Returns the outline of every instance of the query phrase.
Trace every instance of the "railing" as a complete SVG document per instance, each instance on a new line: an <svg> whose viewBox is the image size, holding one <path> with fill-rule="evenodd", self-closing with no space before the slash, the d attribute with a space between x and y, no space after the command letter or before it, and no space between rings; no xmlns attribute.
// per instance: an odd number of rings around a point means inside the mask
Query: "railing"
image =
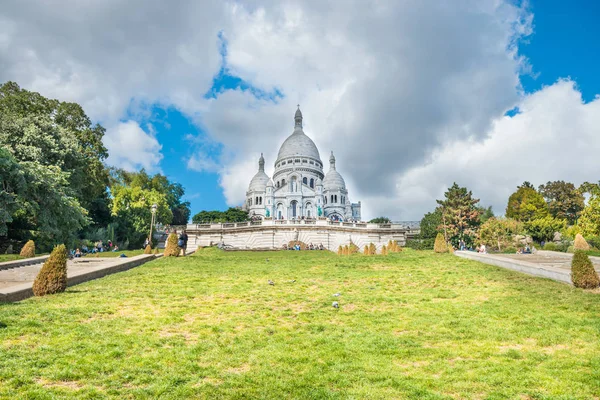
<svg viewBox="0 0 600 400"><path fill-rule="evenodd" d="M286 220L269 219L258 220L234 223L233 222L225 223L213 223L191 224L186 227L182 226L172 227L167 227L171 233L175 228L180 233L183 229L194 230L212 230L238 228L251 228L261 226L263 227L289 225L296 226L308 225L313 226L327 226L348 228L369 229L386 229L405 230L409 234L417 234L421 230L408 227L400 224L392 223L386 223L382 224L361 222L351 222L331 221L323 219ZM156 234L160 233L165 234L164 230L156 230Z"/></svg>

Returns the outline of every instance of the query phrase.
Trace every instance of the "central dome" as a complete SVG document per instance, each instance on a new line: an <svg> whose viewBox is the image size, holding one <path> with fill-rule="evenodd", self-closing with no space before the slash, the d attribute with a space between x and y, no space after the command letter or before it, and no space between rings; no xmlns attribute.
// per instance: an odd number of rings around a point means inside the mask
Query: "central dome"
<svg viewBox="0 0 600 400"><path fill-rule="evenodd" d="M302 130L302 114L299 107L295 114L295 125L294 132L285 140L280 148L276 162L276 163L285 158L299 156L310 157L321 162L319 152L315 144Z"/></svg>
<svg viewBox="0 0 600 400"><path fill-rule="evenodd" d="M284 141L278 153L278 160L289 157L298 156L304 156L313 158L320 161L320 157L319 152L314 142L305 134L300 130L295 130L295 132Z"/></svg>

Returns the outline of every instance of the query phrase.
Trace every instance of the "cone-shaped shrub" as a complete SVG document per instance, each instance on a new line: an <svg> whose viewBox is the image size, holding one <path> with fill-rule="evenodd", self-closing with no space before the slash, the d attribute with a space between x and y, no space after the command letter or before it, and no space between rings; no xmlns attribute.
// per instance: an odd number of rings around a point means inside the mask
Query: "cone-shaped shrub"
<svg viewBox="0 0 600 400"><path fill-rule="evenodd" d="M30 258L35 256L35 244L33 240L29 240L23 247L20 253L20 256L24 258Z"/></svg>
<svg viewBox="0 0 600 400"><path fill-rule="evenodd" d="M448 248L445 242L444 237L441 233L438 233L435 240L434 247L434 251L437 253L444 253L448 252Z"/></svg>
<svg viewBox="0 0 600 400"><path fill-rule="evenodd" d="M345 246L344 247L344 255L349 255L350 253L349 246L347 245Z"/></svg>
<svg viewBox="0 0 600 400"><path fill-rule="evenodd" d="M65 245L60 245L55 247L37 275L33 284L33 292L35 296L42 296L55 293L64 292L67 286L67 264L68 254Z"/></svg>
<svg viewBox="0 0 600 400"><path fill-rule="evenodd" d="M369 246L367 245L365 245L363 253L364 255L368 255L370 254L369 250Z"/></svg>
<svg viewBox="0 0 600 400"><path fill-rule="evenodd" d="M159 251L157 246L154 250L154 254L156 255L159 254Z"/></svg>
<svg viewBox="0 0 600 400"><path fill-rule="evenodd" d="M354 243L350 243L349 248L349 254L354 254L358 252L359 250L358 245L357 247Z"/></svg>
<svg viewBox="0 0 600 400"><path fill-rule="evenodd" d="M168 257L172 256L177 257L180 253L181 250L178 245L178 238L177 234L173 233L172 233L168 236L164 253L164 257Z"/></svg>
<svg viewBox="0 0 600 400"><path fill-rule="evenodd" d="M386 245L383 245L381 250L381 254L383 255L387 255L388 253L388 251Z"/></svg>
<svg viewBox="0 0 600 400"><path fill-rule="evenodd" d="M374 243L370 243L369 248L369 254L371 255L375 255L376 253L376 245L375 247Z"/></svg>
<svg viewBox="0 0 600 400"><path fill-rule="evenodd" d="M600 284L600 279L591 261L585 252L581 250L576 250L573 257L571 267L571 278L575 287L590 289L597 288Z"/></svg>
<svg viewBox="0 0 600 400"><path fill-rule="evenodd" d="M337 254L339 255L343 255L343 247L340 245L338 248Z"/></svg>
<svg viewBox="0 0 600 400"><path fill-rule="evenodd" d="M574 249L577 250L590 250L590 246L580 233L578 233L575 238L574 243Z"/></svg>
<svg viewBox="0 0 600 400"><path fill-rule="evenodd" d="M144 252L144 254L152 254L152 249L150 244L148 244L145 249Z"/></svg>

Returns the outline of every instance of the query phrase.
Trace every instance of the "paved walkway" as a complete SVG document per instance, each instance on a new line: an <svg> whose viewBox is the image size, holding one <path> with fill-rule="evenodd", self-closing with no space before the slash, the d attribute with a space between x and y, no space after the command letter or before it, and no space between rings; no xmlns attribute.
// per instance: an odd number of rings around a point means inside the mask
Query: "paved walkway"
<svg viewBox="0 0 600 400"><path fill-rule="evenodd" d="M85 258L69 260L67 264L68 286L74 285L110 274L126 270L140 265L156 258L156 255L139 255L134 257L122 258ZM33 281L44 263L40 263L8 269L0 270L0 301L17 301L32 296L32 289Z"/></svg>
<svg viewBox="0 0 600 400"><path fill-rule="evenodd" d="M482 254L466 251L456 251L454 254L460 257L470 259L536 276L548 278L566 283L571 284L571 266L572 254L548 251L539 251L535 254ZM600 257L590 257L597 271L600 273Z"/></svg>

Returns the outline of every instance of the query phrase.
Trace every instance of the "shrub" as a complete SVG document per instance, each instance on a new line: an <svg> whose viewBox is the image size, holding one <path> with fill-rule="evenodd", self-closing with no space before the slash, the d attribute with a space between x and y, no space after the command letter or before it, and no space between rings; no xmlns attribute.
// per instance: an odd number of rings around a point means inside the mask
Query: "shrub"
<svg viewBox="0 0 600 400"><path fill-rule="evenodd" d="M383 245L381 250L381 254L383 255L387 255L388 253L388 251L386 245Z"/></svg>
<svg viewBox="0 0 600 400"><path fill-rule="evenodd" d="M575 252L574 246L569 246L567 249L567 253L574 253L574 250Z"/></svg>
<svg viewBox="0 0 600 400"><path fill-rule="evenodd" d="M582 235L578 233L575 238L574 243L574 249L577 250L586 250L584 251L590 250L590 247L586 240L584 239Z"/></svg>
<svg viewBox="0 0 600 400"><path fill-rule="evenodd" d="M33 284L33 292L35 296L42 296L62 292L67 288L67 263L68 255L66 247L64 245L60 245L55 247L37 275Z"/></svg>
<svg viewBox="0 0 600 400"><path fill-rule="evenodd" d="M371 255L375 255L376 253L376 245L375 247L374 243L370 243L369 246L369 254Z"/></svg>
<svg viewBox="0 0 600 400"><path fill-rule="evenodd" d="M506 254L515 254L517 251L518 250L514 247L507 247L501 251L503 252L501 253Z"/></svg>
<svg viewBox="0 0 600 400"><path fill-rule="evenodd" d="M343 254L345 255L349 255L349 249L348 245L345 245L343 250Z"/></svg>
<svg viewBox="0 0 600 400"><path fill-rule="evenodd" d="M589 245L593 248L600 249L600 236L588 236L586 240Z"/></svg>
<svg viewBox="0 0 600 400"><path fill-rule="evenodd" d="M33 240L29 240L23 247L20 252L20 256L24 258L30 258L35 256L35 244Z"/></svg>
<svg viewBox="0 0 600 400"><path fill-rule="evenodd" d="M363 253L364 255L368 255L370 254L369 250L369 246L367 245L365 245Z"/></svg>
<svg viewBox="0 0 600 400"><path fill-rule="evenodd" d="M338 248L337 254L339 255L343 255L343 247L340 245Z"/></svg>
<svg viewBox="0 0 600 400"><path fill-rule="evenodd" d="M557 245L554 243L546 243L543 248L543 250L553 251L557 251Z"/></svg>
<svg viewBox="0 0 600 400"><path fill-rule="evenodd" d="M181 250L177 243L178 243L178 237L176 233L172 233L168 236L165 248L164 255L166 257L174 256L175 257L179 256Z"/></svg>
<svg viewBox="0 0 600 400"><path fill-rule="evenodd" d="M434 241L436 239L430 238L426 239L410 239L406 241L406 247L416 250L431 250L433 249Z"/></svg>
<svg viewBox="0 0 600 400"><path fill-rule="evenodd" d="M448 252L448 248L443 235L439 232L435 240L434 247L434 251L437 253L446 253Z"/></svg>
<svg viewBox="0 0 600 400"><path fill-rule="evenodd" d="M145 249L144 252L144 254L152 254L152 249L150 244L148 244Z"/></svg>
<svg viewBox="0 0 600 400"><path fill-rule="evenodd" d="M154 252L155 255L158 255L159 253L158 247L155 247Z"/></svg>
<svg viewBox="0 0 600 400"><path fill-rule="evenodd" d="M349 246L349 254L354 254L358 253L359 249L352 241Z"/></svg>
<svg viewBox="0 0 600 400"><path fill-rule="evenodd" d="M600 284L600 279L592 263L587 255L584 251L577 250L573 257L571 267L571 278L575 287L589 289L597 288Z"/></svg>

